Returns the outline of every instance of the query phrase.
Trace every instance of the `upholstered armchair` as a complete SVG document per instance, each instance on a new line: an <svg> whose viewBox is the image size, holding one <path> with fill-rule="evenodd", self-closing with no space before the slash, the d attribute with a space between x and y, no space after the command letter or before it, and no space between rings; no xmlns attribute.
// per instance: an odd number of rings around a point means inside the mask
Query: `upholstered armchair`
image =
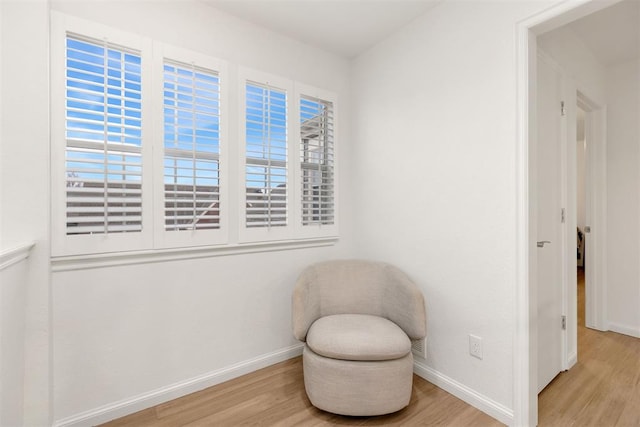
<svg viewBox="0 0 640 427"><path fill-rule="evenodd" d="M304 382L307 395L314 406L326 411L343 415L362 416L380 415L397 411L408 405L411 396L413 375L413 359L410 340L424 338L426 331L426 320L424 299L419 289L403 272L389 264L359 260L336 260L308 266L300 275L293 291L292 302L293 331L296 338L305 342L303 353Z"/></svg>

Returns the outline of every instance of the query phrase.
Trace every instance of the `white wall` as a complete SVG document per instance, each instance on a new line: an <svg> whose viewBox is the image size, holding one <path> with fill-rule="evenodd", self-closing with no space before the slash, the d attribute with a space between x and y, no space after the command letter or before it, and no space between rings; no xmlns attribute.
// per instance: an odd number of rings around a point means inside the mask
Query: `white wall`
<svg viewBox="0 0 640 427"><path fill-rule="evenodd" d="M49 169L48 148L49 144L48 107L48 8L44 1L11 1L2 1L2 13L0 17L2 68L0 74L0 96L2 123L0 130L0 199L2 215L0 222L0 252L28 242L36 242L21 279L9 279L10 293L15 301L24 301L23 307L13 307L24 315L24 347L13 349L15 357L24 354L24 425L50 425L50 368L49 245L48 241L49 213ZM16 394L11 404L19 405L23 397ZM7 316L14 316L16 312L7 311ZM21 340L17 337L12 341L16 345ZM16 393L20 394L21 387L16 385ZM5 394L3 404L7 403Z"/></svg>
<svg viewBox="0 0 640 427"><path fill-rule="evenodd" d="M606 73L605 67L599 63L595 56L585 45L575 33L566 27L560 27L560 28L539 36L537 40L538 46L562 66L567 76L573 79L581 89L585 93L596 102L603 103L606 98L604 82Z"/></svg>
<svg viewBox="0 0 640 427"><path fill-rule="evenodd" d="M425 363L434 375L456 381L474 391L484 403L508 414L513 406L513 365L516 252L516 190L515 185L516 143L516 73L515 24L550 5L542 2L485 2L444 2L355 60L352 81L354 89L353 124L356 155L354 188L358 188L354 201L359 220L356 224L356 240L362 256L387 260L400 266L420 285L426 297L428 324L428 356ZM483 337L484 360L472 358L467 350L469 333Z"/></svg>
<svg viewBox="0 0 640 427"><path fill-rule="evenodd" d="M296 276L304 266L317 261L352 255L348 169L351 163L349 133L349 65L347 61L237 19L198 2L70 2L53 2L53 9L229 60L232 68L240 64L287 77L338 93L340 134L337 142L341 169L340 242L334 246L115 267L55 272L52 279L54 419L59 422L106 405L137 398L146 393L166 391L166 387L201 376L211 375L254 358L276 353L297 343L290 331L290 296Z"/></svg>
<svg viewBox="0 0 640 427"><path fill-rule="evenodd" d="M25 316L27 280L27 262L23 261L4 268L0 265L0 426L18 426L24 424L23 412L24 408L25 340Z"/></svg>
<svg viewBox="0 0 640 427"><path fill-rule="evenodd" d="M320 249L264 253L255 255L237 256L60 273L54 274L54 411L57 420L124 399L129 399L204 375L208 375L240 363L287 348L296 343L291 334L290 315L290 294L297 275L305 264L343 255L338 247Z"/></svg>
<svg viewBox="0 0 640 427"><path fill-rule="evenodd" d="M640 216L639 195L640 191L639 156L640 131L638 117L640 117L640 64L637 60L610 67L607 71L607 97L608 101L607 118L607 186L608 208L607 216L608 274L608 312L609 328L615 331L640 337Z"/></svg>

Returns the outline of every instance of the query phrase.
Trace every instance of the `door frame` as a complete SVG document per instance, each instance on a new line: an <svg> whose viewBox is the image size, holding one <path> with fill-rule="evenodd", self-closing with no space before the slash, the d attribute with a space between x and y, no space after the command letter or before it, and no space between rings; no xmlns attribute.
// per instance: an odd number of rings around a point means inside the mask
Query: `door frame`
<svg viewBox="0 0 640 427"><path fill-rule="evenodd" d="M538 419L537 369L537 290L535 273L537 262L535 243L537 238L535 208L529 200L529 194L535 194L535 180L530 178L531 168L535 163L536 122L535 106L536 102L536 92L535 75L537 48L537 35L559 27L589 14L613 5L622 0L578 0L570 2L563 2L518 22L515 29L516 45L516 108L517 106L515 175L516 183L516 237L515 318L513 360L513 388L514 392L513 411L513 426L536 426ZM600 118L605 117L606 110L600 109ZM602 136L606 131L604 125L598 131ZM600 216L600 229L604 224L604 216ZM604 316L604 310L600 310L600 317ZM604 269L600 268L600 275L604 274ZM605 185L599 190L607 190ZM606 202L606 197L599 201Z"/></svg>

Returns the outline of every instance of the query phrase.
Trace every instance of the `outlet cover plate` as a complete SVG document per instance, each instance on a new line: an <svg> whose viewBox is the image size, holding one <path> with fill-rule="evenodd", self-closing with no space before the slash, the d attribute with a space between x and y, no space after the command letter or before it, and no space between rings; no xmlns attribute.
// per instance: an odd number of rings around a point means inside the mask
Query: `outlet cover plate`
<svg viewBox="0 0 640 427"><path fill-rule="evenodd" d="M482 338L471 334L469 336L469 354L472 356L482 360L483 357Z"/></svg>

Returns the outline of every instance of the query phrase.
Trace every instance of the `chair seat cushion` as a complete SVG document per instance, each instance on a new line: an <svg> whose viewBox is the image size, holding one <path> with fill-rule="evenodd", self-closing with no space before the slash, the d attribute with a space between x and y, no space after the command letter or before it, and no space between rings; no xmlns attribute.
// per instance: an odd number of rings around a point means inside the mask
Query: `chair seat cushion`
<svg viewBox="0 0 640 427"><path fill-rule="evenodd" d="M408 354L411 349L411 343L405 332L394 323L382 317L358 314L341 314L326 316L318 319L311 325L306 338L307 346L316 353L325 357L343 360L360 360L373 361L398 359Z"/></svg>

